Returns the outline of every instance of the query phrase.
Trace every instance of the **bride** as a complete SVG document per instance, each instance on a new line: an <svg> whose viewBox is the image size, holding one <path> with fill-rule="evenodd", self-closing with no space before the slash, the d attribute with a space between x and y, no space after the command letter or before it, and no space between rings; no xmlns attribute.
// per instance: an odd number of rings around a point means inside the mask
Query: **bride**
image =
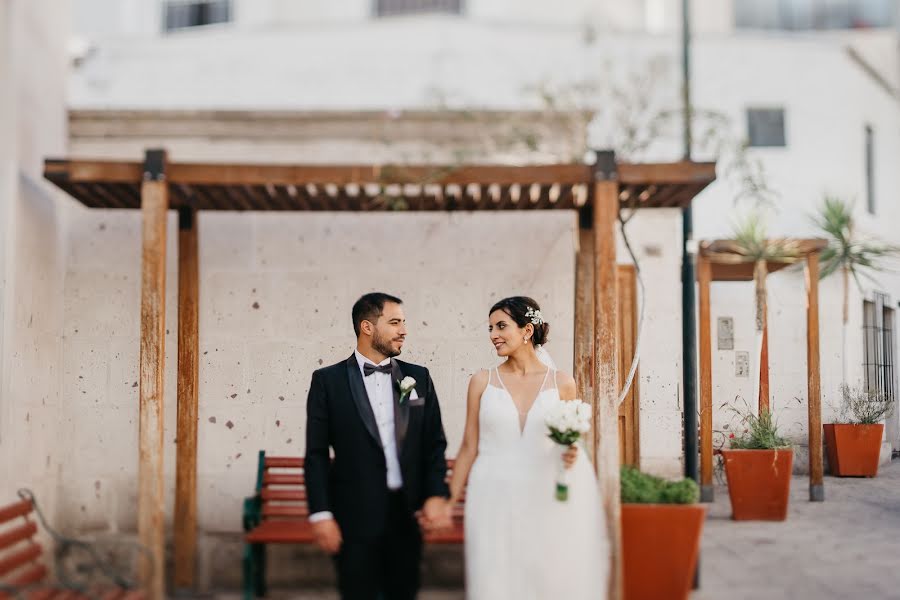
<svg viewBox="0 0 900 600"><path fill-rule="evenodd" d="M536 302L528 297L511 297L496 303L489 312L489 335L498 355L507 359L497 367L477 373L471 378L468 389L466 426L451 478L451 504L460 500L465 489L465 554L467 599L472 600L545 600L553 597L571 600L605 598L609 552L594 473L588 459L574 445L563 452L548 437L544 417L544 405L557 399L570 400L577 396L573 377L557 371L543 348L549 329ZM556 473L562 459L568 471L569 500L565 501L555 499Z"/></svg>

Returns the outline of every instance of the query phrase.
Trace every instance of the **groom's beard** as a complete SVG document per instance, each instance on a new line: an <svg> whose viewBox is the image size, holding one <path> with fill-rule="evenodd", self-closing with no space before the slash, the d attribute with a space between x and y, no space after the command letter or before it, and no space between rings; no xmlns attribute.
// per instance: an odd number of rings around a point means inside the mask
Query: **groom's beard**
<svg viewBox="0 0 900 600"><path fill-rule="evenodd" d="M373 334L372 345L373 349L387 357L394 357L401 354L401 349L395 349L390 343L394 340L381 336L376 330Z"/></svg>

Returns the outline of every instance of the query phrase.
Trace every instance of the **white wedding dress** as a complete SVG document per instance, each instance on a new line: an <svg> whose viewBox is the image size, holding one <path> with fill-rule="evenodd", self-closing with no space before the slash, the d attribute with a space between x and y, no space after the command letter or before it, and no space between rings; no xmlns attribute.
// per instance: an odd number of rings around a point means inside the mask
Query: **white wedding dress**
<svg viewBox="0 0 900 600"><path fill-rule="evenodd" d="M548 438L544 417L544 404L559 398L555 370L549 368L539 392L521 427L519 412L496 369L492 369L480 403L478 455L469 474L465 505L465 538L466 594L469 600L583 600L606 598L609 552L595 475L585 452L581 450L575 465L567 473L569 497L565 503L555 499L555 485L562 449Z"/></svg>

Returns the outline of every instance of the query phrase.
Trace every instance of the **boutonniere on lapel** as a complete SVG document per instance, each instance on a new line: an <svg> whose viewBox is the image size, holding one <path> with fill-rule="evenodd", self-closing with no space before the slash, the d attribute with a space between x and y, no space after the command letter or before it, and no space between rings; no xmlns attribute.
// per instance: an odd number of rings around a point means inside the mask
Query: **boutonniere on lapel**
<svg viewBox="0 0 900 600"><path fill-rule="evenodd" d="M414 388L415 389L416 381L413 377L407 376L402 379L403 380L398 380L397 384L399 388L400 393L399 402L401 404L407 399Z"/></svg>

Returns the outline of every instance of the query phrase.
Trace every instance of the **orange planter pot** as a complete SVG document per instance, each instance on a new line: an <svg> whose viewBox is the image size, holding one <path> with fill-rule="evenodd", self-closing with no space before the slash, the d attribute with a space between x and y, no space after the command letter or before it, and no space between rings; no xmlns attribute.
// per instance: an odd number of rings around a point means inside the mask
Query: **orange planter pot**
<svg viewBox="0 0 900 600"><path fill-rule="evenodd" d="M696 505L658 504L623 504L621 510L625 600L686 600L690 593L699 550L701 535L706 508Z"/></svg>
<svg viewBox="0 0 900 600"><path fill-rule="evenodd" d="M873 477L877 475L881 444L884 428L883 424L860 425L856 424L824 424L824 432L827 453L831 475L840 476L852 476Z"/></svg>
<svg viewBox="0 0 900 600"><path fill-rule="evenodd" d="M742 450L722 449L732 509L732 518L736 520L756 520L781 521L786 520L792 467L793 451L789 449L767 450Z"/></svg>

